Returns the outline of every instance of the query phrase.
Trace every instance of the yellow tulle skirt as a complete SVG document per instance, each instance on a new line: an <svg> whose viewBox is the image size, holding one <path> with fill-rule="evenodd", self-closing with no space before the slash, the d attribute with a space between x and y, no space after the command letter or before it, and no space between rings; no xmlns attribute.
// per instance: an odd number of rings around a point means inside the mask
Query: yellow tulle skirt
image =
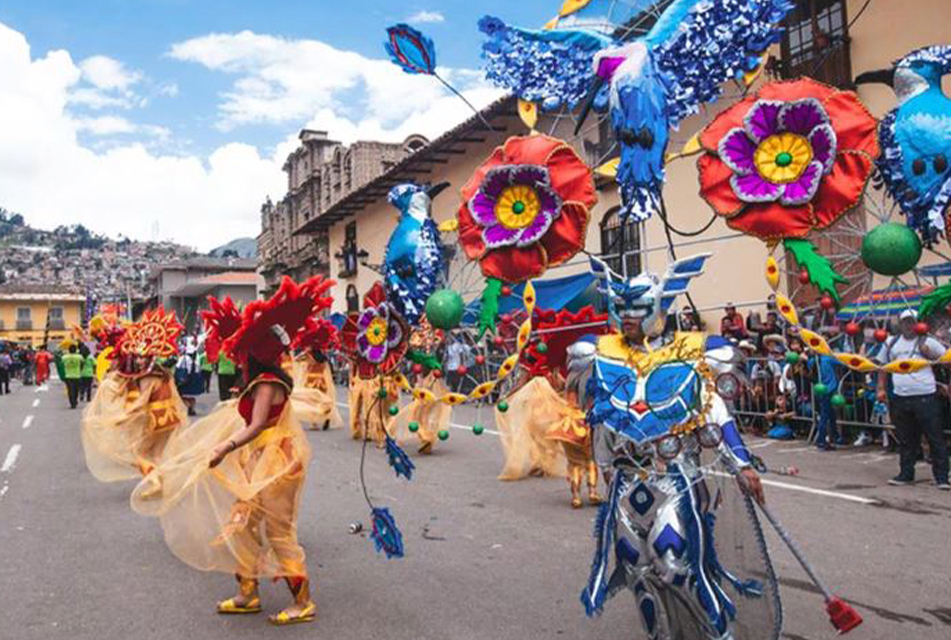
<svg viewBox="0 0 951 640"><path fill-rule="evenodd" d="M435 443L439 430L448 430L451 420L453 408L449 405L441 402L428 400L423 397L414 397L410 403L403 407L397 415L388 419L387 430L390 436L398 441L403 443L415 435L421 444L421 449L428 449ZM417 388L428 390L435 396L440 397L449 392L443 381L431 373L417 383ZM419 426L415 434L411 432L408 426L414 422Z"/></svg>
<svg viewBox="0 0 951 640"><path fill-rule="evenodd" d="M336 404L336 389L329 364L318 362L306 354L295 359L292 371L294 385L291 397L292 407L302 422L307 423L318 429L329 423L329 428L340 428L343 423Z"/></svg>
<svg viewBox="0 0 951 640"><path fill-rule="evenodd" d="M173 380L168 377L151 375L134 379L111 371L101 382L94 397L82 414L81 435L87 466L94 477L103 482L117 482L141 477L162 461L169 435L185 423L187 410L178 393Z"/></svg>
<svg viewBox="0 0 951 640"><path fill-rule="evenodd" d="M508 410L503 413L496 408L495 417L503 449L504 465L498 480L517 480L532 475L566 476L566 460L563 445L557 435L569 426L567 422L577 420L577 410L551 386L550 382L544 377L535 377L507 398Z"/></svg>
<svg viewBox="0 0 951 640"><path fill-rule="evenodd" d="M350 417L349 421L352 439L359 439L365 438L380 443L384 441L386 433L385 426L390 417L389 410L391 406L398 405L399 399L399 388L392 376L383 377L382 387L386 390L386 397L381 399L378 395L381 387L381 382L379 378L366 380L352 374L348 393Z"/></svg>
<svg viewBox="0 0 951 640"><path fill-rule="evenodd" d="M237 399L219 404L212 413L175 434L168 443L165 461L138 485L132 496L132 507L138 513L159 518L170 551L185 563L200 570L225 572L251 578L307 576L304 552L297 540L297 517L310 454L309 444L298 420L288 403L273 426L265 430L254 441L229 454L214 470L208 467L213 449L244 428L245 423L237 410Z"/></svg>

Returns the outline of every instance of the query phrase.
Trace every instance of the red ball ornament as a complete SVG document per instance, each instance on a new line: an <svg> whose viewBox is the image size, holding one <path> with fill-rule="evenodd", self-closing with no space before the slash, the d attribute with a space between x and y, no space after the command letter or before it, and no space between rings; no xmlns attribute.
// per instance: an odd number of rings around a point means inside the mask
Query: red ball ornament
<svg viewBox="0 0 951 640"><path fill-rule="evenodd" d="M500 336L495 336L493 340L493 343L497 346L502 346L504 343L504 339Z"/></svg>
<svg viewBox="0 0 951 640"><path fill-rule="evenodd" d="M463 376L467 374L467 367L463 365L460 365L456 370L458 374Z"/></svg>
<svg viewBox="0 0 951 640"><path fill-rule="evenodd" d="M823 309L827 310L831 310L835 305L835 303L831 296L825 295L820 300L820 304Z"/></svg>
<svg viewBox="0 0 951 640"><path fill-rule="evenodd" d="M503 296L507 296L511 295L512 291L511 287L507 286L503 286L501 289L501 295Z"/></svg>
<svg viewBox="0 0 951 640"><path fill-rule="evenodd" d="M500 316L501 323L508 324L512 321L512 317L510 314L506 313Z"/></svg>
<svg viewBox="0 0 951 640"><path fill-rule="evenodd" d="M432 372L434 378L438 379L442 377L442 371L439 369L434 369Z"/></svg>
<svg viewBox="0 0 951 640"><path fill-rule="evenodd" d="M810 275L808 271L804 269L798 274L798 278L799 282L803 285L808 285L810 282Z"/></svg>
<svg viewBox="0 0 951 640"><path fill-rule="evenodd" d="M882 343L886 341L888 337L888 332L884 329L876 329L873 335L875 340L880 343Z"/></svg>
<svg viewBox="0 0 951 640"><path fill-rule="evenodd" d="M929 325L925 322L921 321L916 323L915 328L915 332L920 336L926 335L929 331Z"/></svg>
<svg viewBox="0 0 951 640"><path fill-rule="evenodd" d="M485 356L481 354L475 356L475 360L476 364L481 365L485 364Z"/></svg>
<svg viewBox="0 0 951 640"><path fill-rule="evenodd" d="M846 324L845 329L846 334L850 336L854 336L859 334L861 330L861 326L853 321Z"/></svg>
<svg viewBox="0 0 951 640"><path fill-rule="evenodd" d="M414 363L412 367L412 371L416 374L419 374L423 372L423 365L420 363Z"/></svg>

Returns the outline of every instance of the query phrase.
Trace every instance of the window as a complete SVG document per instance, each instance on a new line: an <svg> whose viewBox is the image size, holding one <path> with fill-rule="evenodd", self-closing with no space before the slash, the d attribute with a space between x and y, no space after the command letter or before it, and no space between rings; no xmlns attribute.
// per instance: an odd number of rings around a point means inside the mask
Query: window
<svg viewBox="0 0 951 640"><path fill-rule="evenodd" d="M347 313L358 313L360 309L360 305L359 296L355 285L351 284L347 286L346 293Z"/></svg>
<svg viewBox="0 0 951 640"><path fill-rule="evenodd" d="M16 330L32 330L32 326L31 307L17 307L16 324Z"/></svg>
<svg viewBox="0 0 951 640"><path fill-rule="evenodd" d="M636 221L629 221L623 228L623 235L619 215L620 207L614 207L605 214L601 224L601 256L613 271L627 278L633 277L639 274L641 270L640 237L640 226Z"/></svg>
<svg viewBox="0 0 951 640"><path fill-rule="evenodd" d="M796 6L787 16L785 23L786 29L781 46L782 59L780 65L780 72L783 78L790 79L805 75L841 88L851 88L852 78L847 17L845 0L796 0Z"/></svg>
<svg viewBox="0 0 951 640"><path fill-rule="evenodd" d="M356 235L356 221L350 221L345 228L345 237L343 246L340 252L335 255L341 262L339 277L351 277L357 274L357 269L358 253Z"/></svg>

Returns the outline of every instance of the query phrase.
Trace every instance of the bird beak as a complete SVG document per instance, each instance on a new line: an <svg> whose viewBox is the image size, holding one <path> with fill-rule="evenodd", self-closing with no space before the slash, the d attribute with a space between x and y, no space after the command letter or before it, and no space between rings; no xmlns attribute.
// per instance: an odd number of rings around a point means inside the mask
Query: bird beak
<svg viewBox="0 0 951 640"><path fill-rule="evenodd" d="M598 75L596 75L582 106L578 120L573 133L577 136L587 117L599 92L605 83L605 79Z"/></svg>
<svg viewBox="0 0 951 640"><path fill-rule="evenodd" d="M433 199L440 193L452 185L448 182L442 182L431 186L427 190L427 194L431 200Z"/></svg>
<svg viewBox="0 0 951 640"><path fill-rule="evenodd" d="M871 71L863 73L855 78L855 84L871 84L876 83L888 85L890 87L894 87L895 74L895 70L893 69L884 69Z"/></svg>

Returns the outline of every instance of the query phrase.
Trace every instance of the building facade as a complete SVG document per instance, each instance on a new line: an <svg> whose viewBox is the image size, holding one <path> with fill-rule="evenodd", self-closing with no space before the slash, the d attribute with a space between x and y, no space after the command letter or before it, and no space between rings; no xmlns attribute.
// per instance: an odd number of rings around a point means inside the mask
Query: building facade
<svg viewBox="0 0 951 640"><path fill-rule="evenodd" d="M374 266L381 264L386 243L396 223L395 210L385 201L389 188L402 182L436 183L446 181L453 185L434 202L433 215L438 223L453 217L460 203L459 191L475 170L509 136L529 133L516 112L517 102L507 97L482 110L492 129L472 117L374 179L289 227L294 235L329 244L329 275L339 282L334 304L334 312L352 311L379 276ZM705 252L713 253L704 277L692 288L692 297L708 327L715 327L725 301L734 301L740 309L762 306L770 292L762 274L768 250L764 243L731 230L700 197L695 156L668 162L665 198L671 224L685 234L672 233L670 243L664 223L657 214L645 223L629 223L622 229L618 219L619 195L613 179L598 178L599 202L593 209L587 237L587 251L605 256L615 269L631 277L643 269L661 273L667 265L672 247L679 257ZM911 11L905 3L854 0L797 0L797 7L788 18L785 40L776 48L761 81L808 75L839 87L854 88L852 78L864 71L888 67L894 60L919 47L951 41L951 4L944 0L918 0ZM572 119L542 116L536 129L570 141L590 166L597 166L609 157L614 142L606 122L582 137L574 137ZM669 151L675 151L737 98L726 97L685 122L672 137ZM896 105L894 94L888 87L863 85L856 90L876 118ZM579 256L551 270L545 277L556 278L588 270L588 258ZM872 223L871 213L860 208L851 215L858 226ZM462 291L467 301L479 292Z"/></svg>
<svg viewBox="0 0 951 640"><path fill-rule="evenodd" d="M330 247L327 234L297 235L293 232L347 195L389 170L401 160L427 144L427 140L420 136L411 136L401 143L359 141L348 147L328 138L327 132L304 129L299 136L301 145L288 156L283 168L287 176L287 193L276 205L269 199L261 206L261 233L258 239L260 270L265 279L267 292L274 292L284 274L300 281L316 274L329 275Z"/></svg>
<svg viewBox="0 0 951 640"><path fill-rule="evenodd" d="M69 288L53 285L0 285L0 340L8 341L37 347L45 343L56 345L70 335L72 327L82 325L85 296Z"/></svg>
<svg viewBox="0 0 951 640"><path fill-rule="evenodd" d="M200 327L199 311L207 307L207 295L222 298L229 296L240 305L257 299L264 287L264 280L257 272L257 259L199 257L173 262L154 269L149 278L149 297L144 306L151 307L161 305L167 310L173 310L189 332Z"/></svg>

